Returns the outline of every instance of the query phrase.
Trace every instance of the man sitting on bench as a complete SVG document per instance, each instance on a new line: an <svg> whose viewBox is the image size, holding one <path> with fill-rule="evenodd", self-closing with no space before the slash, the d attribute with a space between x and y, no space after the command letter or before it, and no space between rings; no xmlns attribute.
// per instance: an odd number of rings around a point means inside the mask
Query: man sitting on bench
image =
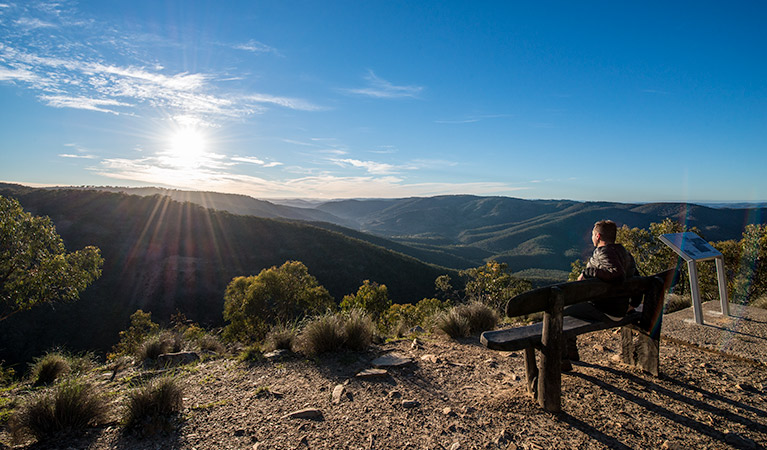
<svg viewBox="0 0 767 450"><path fill-rule="evenodd" d="M639 275L635 261L632 255L620 244L615 243L617 234L617 224L610 220L601 220L594 225L592 232L592 243L596 247L585 268L578 279L597 278L606 282L621 282L627 278ZM564 309L563 314L586 320L598 320L608 322L614 322L620 320L641 301L639 297L635 306L628 298L620 297L572 304ZM572 370L570 360L579 361L576 337L572 336L567 339L564 351L562 365L562 370Z"/></svg>

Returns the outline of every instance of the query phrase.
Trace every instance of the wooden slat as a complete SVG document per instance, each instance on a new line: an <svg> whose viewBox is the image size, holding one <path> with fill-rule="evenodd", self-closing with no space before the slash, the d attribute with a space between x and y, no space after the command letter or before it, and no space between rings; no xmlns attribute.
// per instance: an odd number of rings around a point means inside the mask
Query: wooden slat
<svg viewBox="0 0 767 450"><path fill-rule="evenodd" d="M515 351L530 347L540 347L543 322L520 327L484 332L480 338L481 343L490 349L504 351ZM578 335L600 330L622 326L637 322L642 314L636 311L629 314L621 321L615 322L588 321L569 316L565 316L563 320L563 337Z"/></svg>

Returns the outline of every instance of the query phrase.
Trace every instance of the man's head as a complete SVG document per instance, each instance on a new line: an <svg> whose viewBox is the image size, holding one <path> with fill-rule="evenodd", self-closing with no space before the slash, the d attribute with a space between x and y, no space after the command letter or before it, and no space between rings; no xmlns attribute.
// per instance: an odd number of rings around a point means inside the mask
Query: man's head
<svg viewBox="0 0 767 450"><path fill-rule="evenodd" d="M595 247L598 247L603 245L615 243L617 234L617 227L616 223L610 220L602 220L595 223L592 233L592 241Z"/></svg>

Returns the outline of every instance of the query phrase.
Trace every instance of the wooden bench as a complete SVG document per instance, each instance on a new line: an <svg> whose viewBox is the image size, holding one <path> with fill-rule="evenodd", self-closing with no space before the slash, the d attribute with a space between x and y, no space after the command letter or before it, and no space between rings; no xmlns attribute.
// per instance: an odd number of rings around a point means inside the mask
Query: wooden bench
<svg viewBox="0 0 767 450"><path fill-rule="evenodd" d="M561 387L562 353L566 338L599 330L621 327L622 348L621 355L623 362L639 367L655 376L659 375L659 342L665 293L672 284L674 269L651 276L631 278L621 283L608 283L593 279L559 284L528 291L509 300L506 309L507 316L512 317L544 311L543 321L532 325L481 333L481 342L490 349L508 351L524 350L528 393L533 395L545 410L555 412L561 411ZM591 300L625 297L636 298L642 296L642 304L619 322L589 321L563 315L563 307ZM536 362L535 349L540 350L540 369Z"/></svg>

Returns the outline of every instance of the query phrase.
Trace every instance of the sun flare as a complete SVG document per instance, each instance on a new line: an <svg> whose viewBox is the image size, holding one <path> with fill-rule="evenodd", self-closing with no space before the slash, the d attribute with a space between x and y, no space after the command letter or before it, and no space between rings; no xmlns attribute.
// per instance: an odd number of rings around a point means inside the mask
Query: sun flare
<svg viewBox="0 0 767 450"><path fill-rule="evenodd" d="M176 166L186 168L198 167L204 160L207 153L207 148L205 135L195 128L189 127L177 129L168 137L168 147L165 153L169 163Z"/></svg>

